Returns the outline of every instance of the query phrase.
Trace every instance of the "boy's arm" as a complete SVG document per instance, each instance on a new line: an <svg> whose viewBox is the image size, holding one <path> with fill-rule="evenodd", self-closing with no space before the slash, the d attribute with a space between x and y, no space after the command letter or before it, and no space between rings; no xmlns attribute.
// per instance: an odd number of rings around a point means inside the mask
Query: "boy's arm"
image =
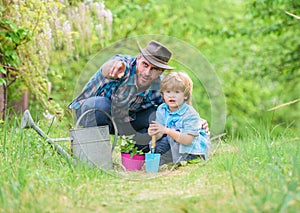
<svg viewBox="0 0 300 213"><path fill-rule="evenodd" d="M173 129L168 128L155 121L154 121L149 125L148 132L149 136L156 135L157 139L159 139L165 134L166 134L173 138L173 139L179 143L186 145L190 145L194 138L194 136L193 135L186 133L179 132Z"/></svg>
<svg viewBox="0 0 300 213"><path fill-rule="evenodd" d="M190 134L180 132L173 129L172 129L165 127L165 131L164 129L165 134L169 135L171 137L177 142L184 145L188 145L191 144L194 138L194 136Z"/></svg>

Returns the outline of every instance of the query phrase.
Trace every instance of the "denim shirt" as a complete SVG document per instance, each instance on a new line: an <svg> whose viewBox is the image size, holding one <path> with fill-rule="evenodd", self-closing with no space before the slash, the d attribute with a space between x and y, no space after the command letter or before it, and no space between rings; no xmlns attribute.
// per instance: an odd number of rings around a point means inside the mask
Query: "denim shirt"
<svg viewBox="0 0 300 213"><path fill-rule="evenodd" d="M202 128L202 120L199 115L197 111L190 105L184 103L182 107L175 112L171 112L167 104L163 103L158 107L156 115L156 121L163 125L167 127L183 133L190 134L194 136L192 143L188 145L180 144L179 149L179 154L184 154L184 153L197 155L204 154L207 159L210 146L210 141L209 137Z"/></svg>

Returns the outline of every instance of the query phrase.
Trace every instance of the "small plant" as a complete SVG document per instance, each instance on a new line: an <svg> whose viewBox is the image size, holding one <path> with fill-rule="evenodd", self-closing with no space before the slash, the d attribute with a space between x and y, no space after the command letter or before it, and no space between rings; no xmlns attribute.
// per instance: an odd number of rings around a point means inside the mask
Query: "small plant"
<svg viewBox="0 0 300 213"><path fill-rule="evenodd" d="M124 136L119 137L119 140L118 140L120 148L121 153L125 153L130 154L131 159L133 156L134 155L138 154L140 155L144 154L142 150L137 150L139 149L135 146L136 142L130 138L132 138L132 135L128 136L122 135Z"/></svg>

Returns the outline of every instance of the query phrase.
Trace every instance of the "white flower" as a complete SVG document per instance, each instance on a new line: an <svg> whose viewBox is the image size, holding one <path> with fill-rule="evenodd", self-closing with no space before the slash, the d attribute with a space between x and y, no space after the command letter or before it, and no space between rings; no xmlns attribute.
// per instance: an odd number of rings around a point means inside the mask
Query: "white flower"
<svg viewBox="0 0 300 213"><path fill-rule="evenodd" d="M126 140L122 140L121 142L121 146L126 146L127 145L127 141Z"/></svg>

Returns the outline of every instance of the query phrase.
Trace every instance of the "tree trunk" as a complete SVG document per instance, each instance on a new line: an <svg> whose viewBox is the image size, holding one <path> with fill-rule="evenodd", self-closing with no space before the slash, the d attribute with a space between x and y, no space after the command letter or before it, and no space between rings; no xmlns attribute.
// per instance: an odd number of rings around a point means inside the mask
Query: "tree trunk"
<svg viewBox="0 0 300 213"><path fill-rule="evenodd" d="M20 100L17 101L11 104L13 108L15 113L20 114L22 114L27 108L28 110L29 98L29 89L24 89L21 97ZM0 119L4 120L6 115L7 109L8 94L8 90L6 86L5 85L1 85L0 88ZM3 78L3 74L1 72L0 74L0 78Z"/></svg>
<svg viewBox="0 0 300 213"><path fill-rule="evenodd" d="M29 91L28 89L24 89L21 99L13 104L14 111L18 114L22 114L27 108L28 110L29 95Z"/></svg>

